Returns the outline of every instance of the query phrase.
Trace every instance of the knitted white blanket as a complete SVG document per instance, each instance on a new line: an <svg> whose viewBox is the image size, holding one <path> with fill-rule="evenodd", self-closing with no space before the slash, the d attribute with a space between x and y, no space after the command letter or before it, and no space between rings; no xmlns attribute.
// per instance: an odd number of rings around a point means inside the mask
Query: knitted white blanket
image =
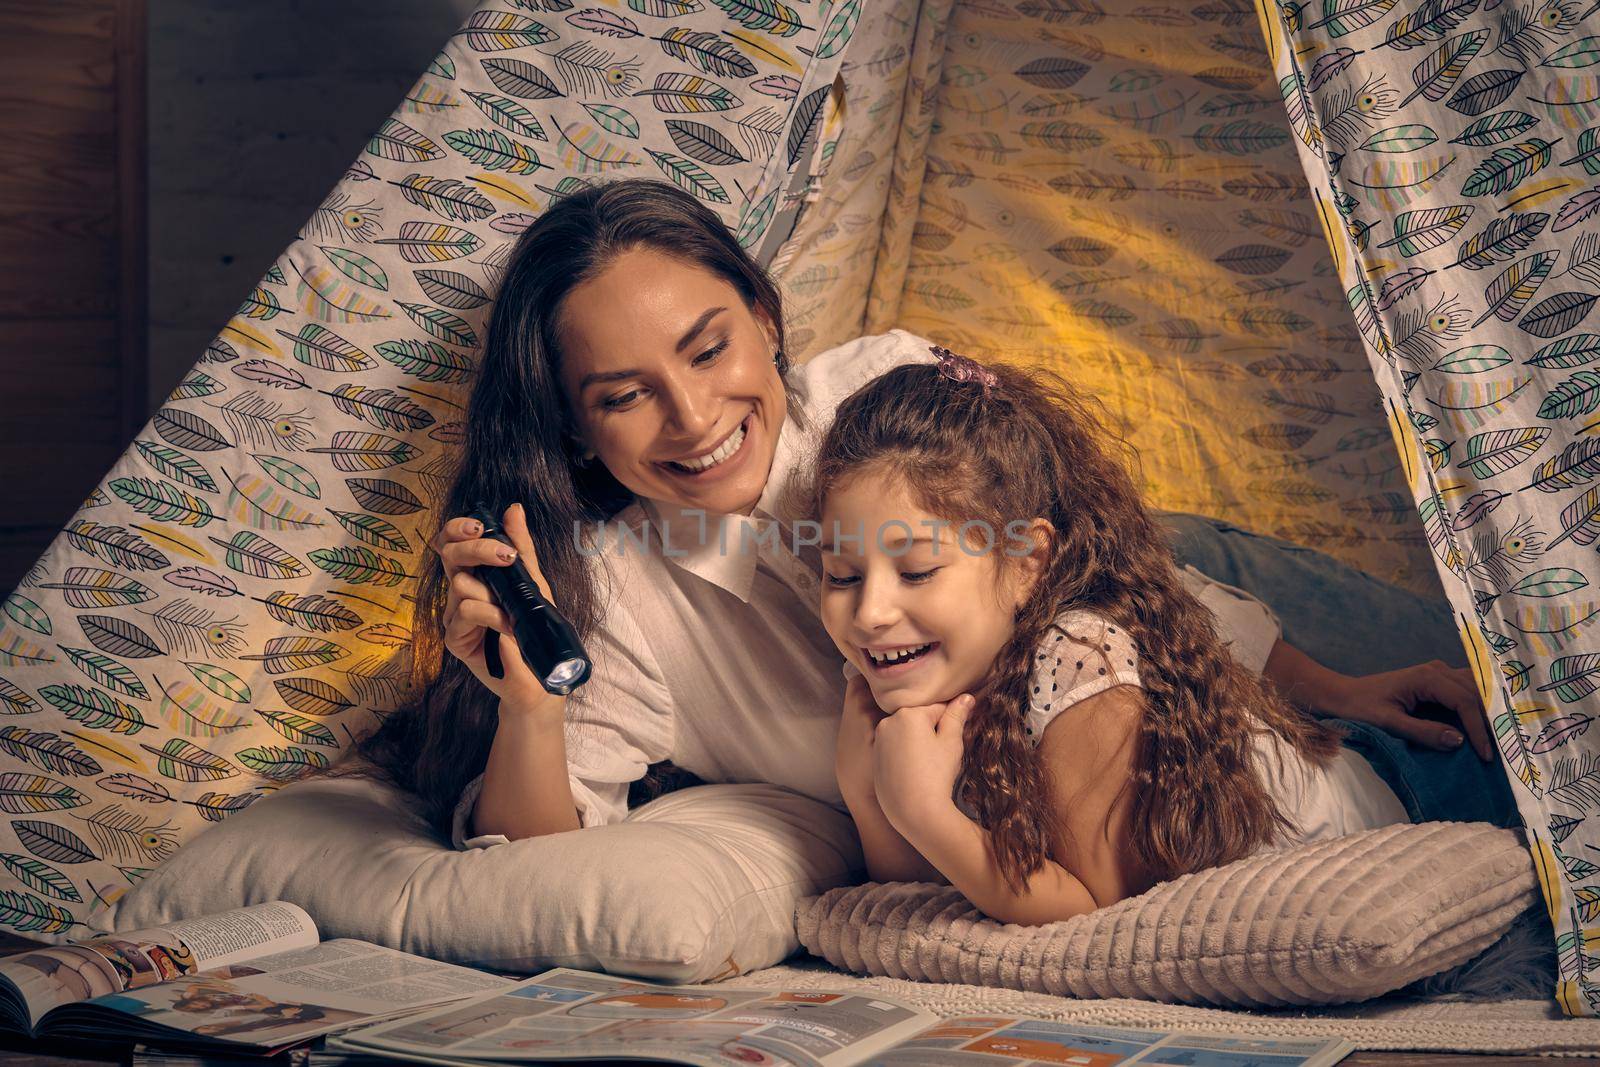
<svg viewBox="0 0 1600 1067"><path fill-rule="evenodd" d="M947 1017L965 1014L1019 1014L1084 1024L1193 1031L1239 1032L1262 1036L1341 1037L1362 1049L1574 1055L1600 1055L1600 1019L1566 1019L1551 1000L1504 999L1491 1001L1443 996L1419 1000L1394 997L1335 1007L1241 1011L1204 1008L1129 999L1078 999L989 987L850 975L814 958L796 957L792 962L742 976L731 983L740 987L819 989L875 989Z"/></svg>

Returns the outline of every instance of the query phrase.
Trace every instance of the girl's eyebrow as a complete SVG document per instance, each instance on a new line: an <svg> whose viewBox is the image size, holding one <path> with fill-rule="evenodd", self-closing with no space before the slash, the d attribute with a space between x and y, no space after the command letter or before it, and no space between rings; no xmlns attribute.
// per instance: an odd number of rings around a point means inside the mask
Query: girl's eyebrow
<svg viewBox="0 0 1600 1067"><path fill-rule="evenodd" d="M927 535L912 538L909 542L902 536L890 541L882 542L884 549L898 548L900 546L910 547L920 543L926 543L938 545L943 543L943 539ZM829 540L820 546L822 551L832 554L839 554L836 540ZM841 539L845 541L860 543L855 535L850 535Z"/></svg>
<svg viewBox="0 0 1600 1067"><path fill-rule="evenodd" d="M924 535L908 539L903 536L890 540L886 540L882 542L885 548L894 548L903 545L907 547L921 543L939 543L939 538L929 535Z"/></svg>

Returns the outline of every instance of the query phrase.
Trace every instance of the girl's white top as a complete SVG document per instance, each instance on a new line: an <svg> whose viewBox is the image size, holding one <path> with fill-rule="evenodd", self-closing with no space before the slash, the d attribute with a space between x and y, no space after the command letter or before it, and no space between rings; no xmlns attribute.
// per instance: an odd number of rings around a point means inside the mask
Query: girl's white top
<svg viewBox="0 0 1600 1067"><path fill-rule="evenodd" d="M822 569L818 538L785 509L785 491L809 470L809 461L840 402L862 385L901 363L936 361L929 341L902 330L858 339L818 355L790 374L807 426L785 418L765 489L752 515L712 515L643 497L604 525L604 538L587 542L601 571L604 618L585 643L593 663L591 678L566 699L564 731L573 797L585 828L623 819L628 788L651 764L665 759L709 782L768 782L844 807L834 776L834 748L845 686L844 660L821 624L818 609ZM1217 616L1218 627L1239 662L1259 673L1281 631L1275 615L1248 594L1185 568L1184 582ZM501 834L466 837L481 775L466 787L455 812L453 840L457 847L483 847L507 841Z"/></svg>
<svg viewBox="0 0 1600 1067"><path fill-rule="evenodd" d="M1269 793L1275 797L1283 813L1296 824L1297 832L1282 832L1271 847L1285 847L1411 820L1399 798L1360 754L1342 747L1327 766L1319 768L1306 762L1292 745L1263 727L1255 735L1257 769ZM1118 685L1140 686L1137 648L1125 629L1097 613L1080 609L1064 612L1054 621L1037 649L1032 668L1026 726L1029 738L1036 747L1050 722L1076 704Z"/></svg>

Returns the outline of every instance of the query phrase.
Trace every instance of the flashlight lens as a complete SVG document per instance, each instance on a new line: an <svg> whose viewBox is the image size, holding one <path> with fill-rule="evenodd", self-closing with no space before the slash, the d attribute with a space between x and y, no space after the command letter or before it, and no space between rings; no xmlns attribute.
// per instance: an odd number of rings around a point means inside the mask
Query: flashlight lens
<svg viewBox="0 0 1600 1067"><path fill-rule="evenodd" d="M548 684L557 686L569 684L582 674L585 664L585 660L573 658L562 661L547 675L545 680Z"/></svg>

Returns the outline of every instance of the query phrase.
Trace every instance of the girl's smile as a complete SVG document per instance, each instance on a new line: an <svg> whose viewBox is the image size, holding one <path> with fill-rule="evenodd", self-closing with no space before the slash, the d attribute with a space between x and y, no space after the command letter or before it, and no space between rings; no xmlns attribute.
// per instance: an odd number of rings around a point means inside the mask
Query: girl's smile
<svg viewBox="0 0 1600 1067"><path fill-rule="evenodd" d="M868 466L829 489L820 518L825 541L831 531L835 540L823 545L824 574L820 611L824 626L843 655L862 673L882 711L945 701L977 688L1014 630L1015 613L1027 590L1016 567L1006 566L1004 541L989 549L959 541L952 522L923 510L900 480L879 466Z"/></svg>
<svg viewBox="0 0 1600 1067"><path fill-rule="evenodd" d="M863 648L875 676L898 678L928 664L931 657L936 656L941 644L935 641L913 646L897 646L884 649Z"/></svg>

